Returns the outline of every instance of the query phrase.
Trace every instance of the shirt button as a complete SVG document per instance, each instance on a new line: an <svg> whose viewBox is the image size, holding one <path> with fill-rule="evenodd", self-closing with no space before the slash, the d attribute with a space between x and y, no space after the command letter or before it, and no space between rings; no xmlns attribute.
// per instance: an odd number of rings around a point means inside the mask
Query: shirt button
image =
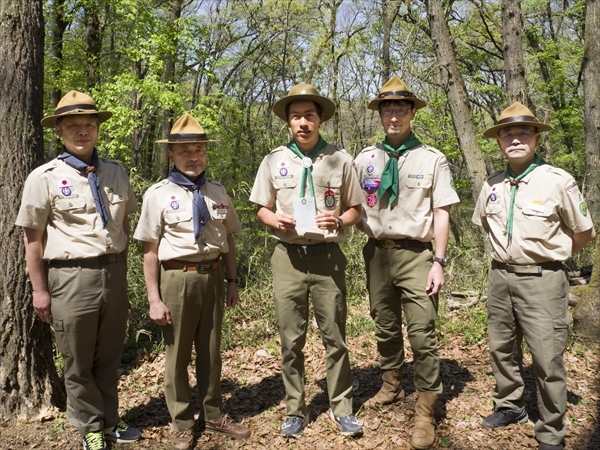
<svg viewBox="0 0 600 450"><path fill-rule="evenodd" d="M74 205L70 202L69 205L71 207Z"/></svg>

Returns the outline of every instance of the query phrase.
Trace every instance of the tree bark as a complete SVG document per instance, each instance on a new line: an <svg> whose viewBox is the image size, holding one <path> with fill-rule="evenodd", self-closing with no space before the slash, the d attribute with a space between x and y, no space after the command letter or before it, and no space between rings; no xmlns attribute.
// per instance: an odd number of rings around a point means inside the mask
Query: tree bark
<svg viewBox="0 0 600 450"><path fill-rule="evenodd" d="M0 225L0 239L2 243L0 257L0 417L30 417L36 414L40 408L53 404L62 405L64 401L64 389L57 376L53 358L51 329L34 315L31 303L32 290L26 276L25 254L22 230L15 223L24 182L31 170L43 161L43 136L40 122L43 110L42 100L44 35L42 5L41 0L0 0L0 118L0 206L4 212Z"/></svg>
<svg viewBox="0 0 600 450"><path fill-rule="evenodd" d="M596 221L600 220L600 48L598 44L600 40L600 0L587 0L586 5L586 15L584 41L583 77L584 99L586 174L584 192L590 213ZM600 271L600 264L597 268Z"/></svg>
<svg viewBox="0 0 600 450"><path fill-rule="evenodd" d="M382 77L382 84L386 82L391 78L392 70L392 64L390 54L390 49L391 31L395 18L397 17L401 2L401 0L395 0L388 12L388 0L383 0L381 5L383 29L382 46L382 60L383 60L381 73Z"/></svg>
<svg viewBox="0 0 600 450"><path fill-rule="evenodd" d="M509 104L519 102L531 108L529 99L525 77L525 67L522 41L523 31L522 27L521 4L521 0L502 0L502 31L503 49L504 69L506 80L506 88Z"/></svg>
<svg viewBox="0 0 600 450"><path fill-rule="evenodd" d="M471 119L472 114L469 99L462 76L459 71L448 27L440 0L426 0L426 6L430 30L440 71L441 81L446 93L454 127L456 131L461 152L467 165L473 200L476 201L487 177L485 164L479 147L477 143L475 127Z"/></svg>
<svg viewBox="0 0 600 450"><path fill-rule="evenodd" d="M86 68L88 89L92 89L98 82L97 66L99 63L102 46L102 35L100 27L100 7L95 0L91 0L84 5L85 40L86 42L86 57L87 55Z"/></svg>

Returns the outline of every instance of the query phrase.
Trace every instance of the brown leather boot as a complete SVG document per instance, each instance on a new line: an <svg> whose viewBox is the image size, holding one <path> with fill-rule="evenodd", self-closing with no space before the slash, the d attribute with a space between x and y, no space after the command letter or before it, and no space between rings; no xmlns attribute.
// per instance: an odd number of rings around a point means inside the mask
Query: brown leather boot
<svg viewBox="0 0 600 450"><path fill-rule="evenodd" d="M430 448L435 441L435 428L434 409L438 396L424 392L418 391L419 396L415 408L416 415L414 421L415 421L411 444L412 444L413 448L421 450Z"/></svg>
<svg viewBox="0 0 600 450"><path fill-rule="evenodd" d="M404 398L405 394L402 388L401 379L402 372L399 368L398 370L390 370L382 371L382 376L383 384L380 390L370 401L372 404L387 405L398 401Z"/></svg>

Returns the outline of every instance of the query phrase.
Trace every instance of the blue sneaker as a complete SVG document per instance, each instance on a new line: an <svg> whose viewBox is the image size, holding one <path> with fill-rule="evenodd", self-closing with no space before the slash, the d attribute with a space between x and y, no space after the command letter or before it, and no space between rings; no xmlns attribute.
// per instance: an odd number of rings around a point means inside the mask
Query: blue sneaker
<svg viewBox="0 0 600 450"><path fill-rule="evenodd" d="M119 443L129 443L134 442L140 439L141 435L140 431L134 428L128 426L128 424L121 420L115 427L109 428L104 430L104 437L106 440L113 441Z"/></svg>
<svg viewBox="0 0 600 450"><path fill-rule="evenodd" d="M528 415L525 409L518 410L514 410L507 408L502 408L497 410L485 418L482 423L483 427L489 430L499 429L511 424L516 423L523 424L528 422Z"/></svg>
<svg viewBox="0 0 600 450"><path fill-rule="evenodd" d="M103 433L103 432L100 431L96 432L90 432L85 435L83 439L83 450L108 450Z"/></svg>
<svg viewBox="0 0 600 450"><path fill-rule="evenodd" d="M296 416L291 416L286 418L285 422L281 425L281 431L283 436L289 438L293 438L297 437L301 435L304 427L308 424L309 420L308 413L304 419Z"/></svg>
<svg viewBox="0 0 600 450"><path fill-rule="evenodd" d="M343 436L359 436L363 434L362 424L358 420L353 414L343 417L336 417L330 409L330 417L332 421L338 425L340 431Z"/></svg>

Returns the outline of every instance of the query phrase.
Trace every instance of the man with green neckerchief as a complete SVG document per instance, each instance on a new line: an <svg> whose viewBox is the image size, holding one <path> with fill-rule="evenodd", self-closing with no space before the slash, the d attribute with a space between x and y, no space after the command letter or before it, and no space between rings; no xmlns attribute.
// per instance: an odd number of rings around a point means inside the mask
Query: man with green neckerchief
<svg viewBox="0 0 600 450"><path fill-rule="evenodd" d="M386 135L383 143L363 149L354 161L363 191L363 213L360 228L370 237L363 250L366 268L371 314L376 326L376 336L383 382L382 388L368 403L379 405L391 404L404 398L401 378L404 361L404 346L402 332L402 314L405 314L409 341L414 355L414 382L418 395L412 441L413 448L428 449L435 440L434 406L442 389L435 331L438 306L438 293L445 281L443 272L449 231L449 206L459 202L446 158L435 148L422 144L411 130L411 123L418 109L425 107L426 103L414 95L402 80L395 76L382 87L378 95L367 107L378 112ZM435 236L435 253L431 244Z"/></svg>
<svg viewBox="0 0 600 450"><path fill-rule="evenodd" d="M347 348L345 343L346 301L345 275L346 259L337 242L345 241L345 229L358 222L361 214L361 192L351 158L345 151L327 143L319 133L320 125L334 115L335 107L331 100L320 95L316 88L308 84L298 84L273 106L274 113L286 122L292 135L292 141L271 151L263 160L259 168L250 198L257 206L258 218L278 241L271 260L273 275L273 290L276 316L281 342L283 380L286 390L286 418L281 428L283 436L290 438L299 436L309 420L304 393L304 360L303 349L306 339L310 293L316 319L326 351L327 387L331 409L330 417L340 429L342 435L355 436L362 434L362 426L352 412L352 381Z"/></svg>
<svg viewBox="0 0 600 450"><path fill-rule="evenodd" d="M484 132L484 136L496 139L500 149L509 162L507 168L490 176L481 191L472 219L475 224L482 226L489 236L492 249L492 259L488 282L488 330L491 361L496 387L493 396L495 411L483 420L482 427L492 430L516 423L526 423L529 417L525 408L521 344L524 336L531 354L536 378L539 418L534 427L540 450L562 450L564 446L565 428L563 424L567 398L566 373L562 355L566 347L570 320L568 309L569 284L562 268L562 262L580 250L595 237L595 231L583 197L573 177L563 170L545 163L535 152L541 132L552 130L550 126L540 122L526 106L516 102L503 111L495 125Z"/></svg>

